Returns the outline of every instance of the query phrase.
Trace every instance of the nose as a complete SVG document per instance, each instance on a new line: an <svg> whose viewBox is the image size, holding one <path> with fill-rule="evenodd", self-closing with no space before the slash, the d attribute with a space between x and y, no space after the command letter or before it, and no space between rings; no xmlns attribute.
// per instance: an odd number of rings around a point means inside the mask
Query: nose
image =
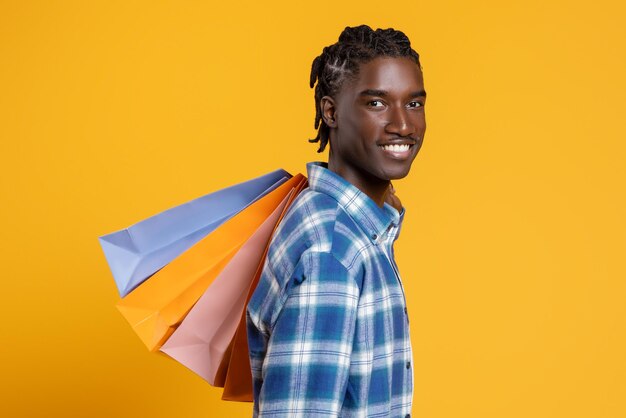
<svg viewBox="0 0 626 418"><path fill-rule="evenodd" d="M385 129L388 133L392 133L403 137L408 136L416 132L416 127L410 116L407 111L404 107L398 107L391 110L388 122Z"/></svg>

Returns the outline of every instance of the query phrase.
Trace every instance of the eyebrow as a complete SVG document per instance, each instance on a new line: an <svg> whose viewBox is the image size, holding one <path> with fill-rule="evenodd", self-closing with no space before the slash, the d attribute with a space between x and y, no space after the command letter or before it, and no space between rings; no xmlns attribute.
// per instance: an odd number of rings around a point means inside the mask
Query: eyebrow
<svg viewBox="0 0 626 418"><path fill-rule="evenodd" d="M389 94L387 92L383 90L371 89L367 89L360 92L358 96L372 96L385 97ZM415 91L410 93L409 97L426 97L426 94L427 95L425 90L418 90L420 91Z"/></svg>

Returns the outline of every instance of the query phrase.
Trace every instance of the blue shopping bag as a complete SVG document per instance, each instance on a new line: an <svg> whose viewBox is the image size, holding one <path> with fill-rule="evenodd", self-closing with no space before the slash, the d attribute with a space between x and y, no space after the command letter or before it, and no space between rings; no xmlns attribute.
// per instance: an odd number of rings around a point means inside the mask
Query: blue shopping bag
<svg viewBox="0 0 626 418"><path fill-rule="evenodd" d="M224 222L261 197L273 190L292 176L284 170L280 169L259 177L206 195L170 209L139 222L125 229L99 237L99 240L121 296L123 297L152 275L211 232Z"/></svg>

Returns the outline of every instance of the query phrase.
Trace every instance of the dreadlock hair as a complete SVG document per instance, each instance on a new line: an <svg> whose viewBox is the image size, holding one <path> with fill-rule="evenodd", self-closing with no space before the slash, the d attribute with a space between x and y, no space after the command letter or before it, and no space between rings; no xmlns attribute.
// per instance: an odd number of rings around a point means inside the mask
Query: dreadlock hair
<svg viewBox="0 0 626 418"><path fill-rule="evenodd" d="M391 28L374 30L366 24L355 27L346 27L340 35L337 43L324 48L321 54L313 60L310 78L310 88L315 87L315 103L316 113L314 126L318 131L316 138L308 140L313 143L320 142L318 153L324 151L329 139L329 128L322 119L321 98L325 96L332 96L337 93L345 80L357 76L360 64L368 62L378 57L409 57L421 68L419 61L419 54L411 48L410 41L406 35L402 32Z"/></svg>

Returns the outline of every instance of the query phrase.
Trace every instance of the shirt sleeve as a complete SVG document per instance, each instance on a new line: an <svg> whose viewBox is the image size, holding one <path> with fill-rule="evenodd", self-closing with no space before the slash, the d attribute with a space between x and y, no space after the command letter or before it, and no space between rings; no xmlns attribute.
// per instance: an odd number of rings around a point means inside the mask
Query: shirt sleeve
<svg viewBox="0 0 626 418"><path fill-rule="evenodd" d="M358 284L345 268L331 253L308 253L303 256L289 283L284 304L273 325L262 370L262 383L258 401L258 417L335 417L339 415L347 387L359 295Z"/></svg>

